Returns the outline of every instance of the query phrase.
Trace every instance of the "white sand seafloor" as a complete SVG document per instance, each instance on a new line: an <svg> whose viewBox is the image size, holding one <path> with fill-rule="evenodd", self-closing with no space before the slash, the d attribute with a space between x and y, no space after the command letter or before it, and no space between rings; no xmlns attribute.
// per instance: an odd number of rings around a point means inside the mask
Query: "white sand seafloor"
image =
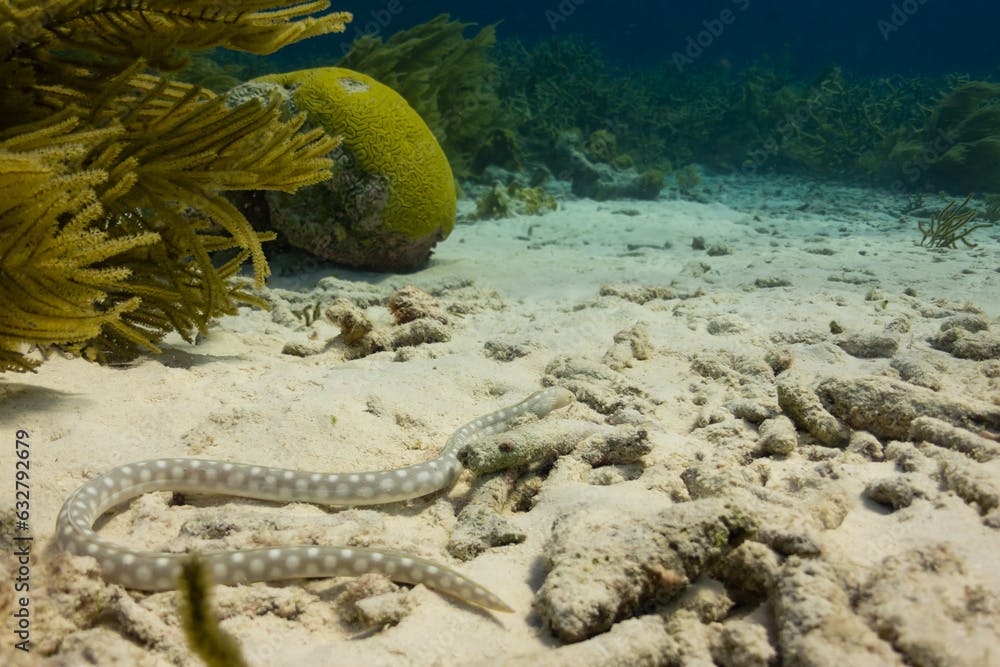
<svg viewBox="0 0 1000 667"><path fill-rule="evenodd" d="M52 357L33 374L0 377L1 510L13 506L15 431L30 433L32 562L30 655L13 649L10 586L0 594L3 664L87 665L195 665L178 626L175 592L145 594L102 583L90 558L63 558L49 543L60 504L80 483L116 465L156 457L199 457L329 472L394 468L431 458L460 424L510 404L554 381L553 361L596 370L586 380L622 404L603 413L581 400L545 419L586 423L631 422L645 430L651 450L637 463L585 465L569 454L538 471L529 503L502 512L524 541L491 548L463 563L445 548L472 487L469 473L449 492L405 503L349 509L212 497L147 494L104 520L99 532L110 539L142 549L230 548L296 543L391 547L444 563L494 590L515 612L488 613L418 586L390 598L405 610L396 624L372 628L348 617L349 577L217 588L214 604L251 665L342 666L599 664L1000 665L1000 458L981 458L903 438L881 437L869 448L821 445L799 425L795 449L786 455L759 451L757 424L733 414L737 398L777 410L775 369L809 390L831 377L901 379L901 368L920 368L940 396L996 414L1000 407L1000 359L963 359L928 343L946 321L975 319L988 327L975 335L1000 336L1000 226L973 233L979 247L937 251L919 247L915 219L902 213L907 196L792 179L707 177L695 202L667 192L657 202L565 200L554 213L459 224L423 271L403 276L361 274L326 265L294 274L279 258L272 262L272 312L247 308L220 320L196 346L170 337L162 352L119 369ZM583 568L563 580L583 608L615 593L601 588L606 568L633 558L631 578L653 570L667 582L684 576L619 549L648 539L642 534L615 539L696 497L760 513L761 590L727 591L726 571L746 569L749 558L683 581L672 601L648 592L637 604L613 600L624 623L566 650L535 603L551 567L542 554L556 527L577 519L592 534L593 572ZM353 295L379 327L392 325L384 300L405 284L434 293L449 316L450 340L346 361L338 327L323 318L308 325L288 313ZM853 334L895 339L896 352L873 358L854 357L836 343ZM871 499L870 484L887 479L913 498L896 509ZM995 447L998 423L988 421L967 431ZM744 482L692 485L692 471ZM216 542L190 535L194 520L205 521ZM318 351L305 357L282 353L288 342ZM729 254L692 249L696 235ZM543 612L588 615L587 608Z"/></svg>

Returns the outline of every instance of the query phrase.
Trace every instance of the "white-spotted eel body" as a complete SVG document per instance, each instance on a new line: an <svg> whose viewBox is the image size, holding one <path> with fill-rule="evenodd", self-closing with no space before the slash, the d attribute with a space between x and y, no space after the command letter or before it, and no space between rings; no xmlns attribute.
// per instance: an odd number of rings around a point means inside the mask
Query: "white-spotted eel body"
<svg viewBox="0 0 1000 667"><path fill-rule="evenodd" d="M56 536L61 547L74 554L94 556L105 580L138 590L157 591L175 589L182 564L190 555L182 553L134 551L104 539L93 531L94 522L107 510L144 493L156 491L226 495L287 502L307 502L330 505L365 505L386 503L423 496L452 485L462 470L456 455L469 441L508 429L515 419L530 412L540 417L573 401L573 395L562 387L553 387L537 392L513 406L485 415L462 426L451 436L441 454L430 461L394 470L351 473L317 473L202 459L155 459L119 466L79 487L65 502L57 519ZM450 568L392 550L331 546L277 546L269 548L208 553L201 555L217 583L229 585L259 581L379 573L399 582L417 583L484 608L510 612L511 608L488 590Z"/></svg>

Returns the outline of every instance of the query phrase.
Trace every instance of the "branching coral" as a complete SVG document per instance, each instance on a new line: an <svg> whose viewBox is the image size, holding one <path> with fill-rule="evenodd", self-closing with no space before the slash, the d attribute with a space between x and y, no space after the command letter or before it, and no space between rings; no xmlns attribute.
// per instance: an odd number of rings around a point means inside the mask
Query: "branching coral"
<svg viewBox="0 0 1000 667"><path fill-rule="evenodd" d="M965 239L971 232L984 227L989 227L991 223L973 223L978 211L974 209L968 209L967 206L973 195L970 193L961 204L956 207L956 201L952 200L940 211L931 215L928 223L918 222L918 227L922 234L920 245L926 247L947 248L956 249L956 244L960 239L967 247L973 248L977 245Z"/></svg>
<svg viewBox="0 0 1000 667"><path fill-rule="evenodd" d="M678 87L639 79L639 73L625 73L608 62L595 42L576 36L562 36L539 41L531 47L516 41L501 41L496 48L499 69L496 90L503 103L506 123L517 128L518 135L530 156L544 159L559 136L571 130L585 137L596 131L610 132L616 137L618 152L627 152L639 163L645 165L668 153L670 143L666 134L667 97L673 98Z"/></svg>
<svg viewBox="0 0 1000 667"><path fill-rule="evenodd" d="M0 1L0 343L0 370L27 370L37 363L24 355L24 345L57 346L102 362L132 357L141 349L154 349L164 333L174 329L189 339L217 315L234 312L237 304L257 301L231 280L246 259L251 260L258 285L269 273L260 242L268 237L253 231L240 212L220 194L225 190L272 189L288 191L329 178L330 161L326 156L339 142L319 129L300 134L304 116L282 120L277 101L251 101L234 109L205 89L164 79L148 69L180 66L185 49L217 45L265 54L301 38L342 30L350 14L334 13L319 17L304 16L327 7L327 2L291 3L286 0L250 0L225 11L209 0L52 0L42 2Z"/></svg>

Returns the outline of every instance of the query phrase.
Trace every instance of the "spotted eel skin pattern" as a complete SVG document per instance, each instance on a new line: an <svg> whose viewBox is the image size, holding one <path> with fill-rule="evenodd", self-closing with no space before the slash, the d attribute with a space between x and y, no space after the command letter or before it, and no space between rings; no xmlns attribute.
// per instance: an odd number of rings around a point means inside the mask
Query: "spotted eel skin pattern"
<svg viewBox="0 0 1000 667"><path fill-rule="evenodd" d="M450 438L438 458L395 470L351 473L318 473L201 459L154 459L120 466L81 485L65 502L57 519L56 536L62 548L74 554L94 556L105 580L138 590L157 591L175 589L181 567L190 554L131 550L104 539L92 530L95 521L109 509L147 492L162 491L236 496L284 502L307 502L328 505L371 505L420 497L452 485L463 469L456 455L470 441L507 430L516 418L531 413L540 417L575 400L565 388L553 387L537 392L517 404L482 416L462 426ZM510 607L484 587L445 566L392 550L331 546L278 546L269 548L204 553L202 557L218 584L232 585L260 581L380 573L395 581L424 585L439 592L488 609L512 612Z"/></svg>

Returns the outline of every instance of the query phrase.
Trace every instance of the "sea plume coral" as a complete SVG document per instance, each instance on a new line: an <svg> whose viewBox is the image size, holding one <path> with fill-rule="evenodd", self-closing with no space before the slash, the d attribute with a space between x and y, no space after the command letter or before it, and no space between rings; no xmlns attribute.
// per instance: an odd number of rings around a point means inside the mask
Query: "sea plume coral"
<svg viewBox="0 0 1000 667"><path fill-rule="evenodd" d="M0 2L0 282L0 370L28 370L38 362L25 355L25 346L57 347L100 361L124 360L150 348L170 329L190 339L218 315L234 312L238 304L257 301L232 278L249 258L259 285L269 273L260 243L270 235L257 233L221 193L228 190L273 189L288 191L329 178L331 162L326 156L339 142L319 129L300 134L304 115L282 120L276 100L255 100L231 109L208 90L164 79L155 70L180 66L186 49L220 46L266 54L298 39L343 30L349 13L305 16L328 7L326 2L291 3L286 0L249 0L226 8L210 0L17 0Z"/></svg>

